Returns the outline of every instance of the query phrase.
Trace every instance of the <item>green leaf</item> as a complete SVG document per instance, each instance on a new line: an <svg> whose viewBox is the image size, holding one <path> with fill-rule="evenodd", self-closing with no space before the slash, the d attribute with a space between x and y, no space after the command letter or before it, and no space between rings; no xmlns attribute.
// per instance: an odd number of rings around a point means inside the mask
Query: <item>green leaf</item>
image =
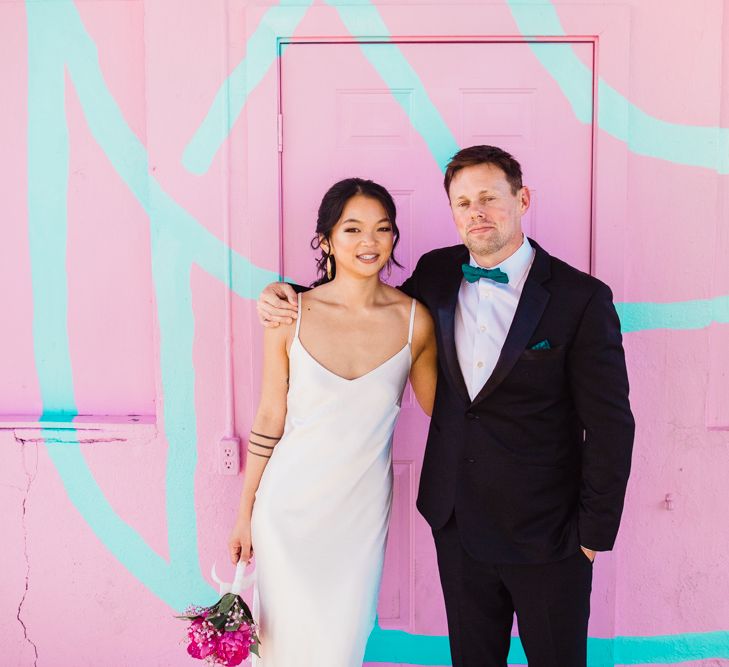
<svg viewBox="0 0 729 667"><path fill-rule="evenodd" d="M214 616L208 616L206 620L210 622L216 629L216 630L223 631L225 627L228 618L224 615L216 615Z"/></svg>
<svg viewBox="0 0 729 667"><path fill-rule="evenodd" d="M253 619L253 617L250 609L243 599L239 597L240 604L243 611L246 619L251 620Z"/></svg>
<svg viewBox="0 0 729 667"><path fill-rule="evenodd" d="M236 601L237 595L228 593L223 596L219 602L218 613L226 613L232 608Z"/></svg>

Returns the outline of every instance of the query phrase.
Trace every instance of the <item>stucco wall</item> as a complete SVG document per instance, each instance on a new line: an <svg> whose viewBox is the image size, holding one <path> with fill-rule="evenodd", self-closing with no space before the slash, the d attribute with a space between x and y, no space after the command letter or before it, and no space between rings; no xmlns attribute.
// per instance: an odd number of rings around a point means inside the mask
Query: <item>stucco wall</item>
<svg viewBox="0 0 729 667"><path fill-rule="evenodd" d="M596 615L591 626L591 665L636 664L729 665L729 484L729 75L729 14L721 0L635 0L607 7L601 2L498 2L488 8L495 21L482 31L462 22L456 4L374 3L246 3L234 0L186 2L20 1L0 2L0 66L3 94L0 110L0 279L0 339L0 500L3 539L0 573L0 663L10 665L174 665L186 663L177 609L216 597L210 566L229 576L225 546L241 479L216 473L217 443L225 434L247 432L255 409L260 335L253 300L262 286L277 277L276 250L260 252L277 212L248 190L252 172L261 168L256 150L260 127L250 121L249 106L276 84L276 37L319 34L343 39L372 34L373 24L391 35L436 35L445 21L450 35L546 36L599 35L595 273L613 286L623 326L637 430L634 463L618 545L596 564ZM378 629L370 641L367 659L391 664L446 664L447 640ZM570 61L542 59L537 48L532 55L570 101ZM511 657L522 664L517 645Z"/></svg>

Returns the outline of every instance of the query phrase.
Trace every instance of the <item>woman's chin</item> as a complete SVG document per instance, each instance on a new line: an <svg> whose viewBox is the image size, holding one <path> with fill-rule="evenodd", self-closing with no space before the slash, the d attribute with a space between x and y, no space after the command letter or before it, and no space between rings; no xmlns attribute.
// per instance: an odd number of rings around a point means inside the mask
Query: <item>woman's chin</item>
<svg viewBox="0 0 729 667"><path fill-rule="evenodd" d="M338 269L343 275L345 273L350 275L354 278L361 279L371 279L379 276L379 275L385 267L384 263L378 263L376 264L366 264L362 263L359 266L347 267L343 272L339 266Z"/></svg>

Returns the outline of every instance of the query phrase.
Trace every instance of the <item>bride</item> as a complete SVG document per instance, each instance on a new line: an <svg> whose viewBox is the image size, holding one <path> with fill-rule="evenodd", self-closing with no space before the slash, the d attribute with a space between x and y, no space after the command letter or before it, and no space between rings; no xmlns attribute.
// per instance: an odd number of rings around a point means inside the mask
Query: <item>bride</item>
<svg viewBox="0 0 729 667"><path fill-rule="evenodd" d="M431 415L436 383L436 349L433 323L426 307L379 280L382 269L395 262L393 251L399 238L395 204L385 188L369 180L349 178L332 185L319 206L315 244L322 252L318 265L321 276L312 290L299 295L299 316L292 324L264 330L264 363L260 402L249 438L248 455L238 515L228 544L232 561L249 560L255 553L257 577L253 608L260 626L261 660L253 663L267 667L361 667L368 637L374 624L392 496L392 436L408 376L422 410Z"/></svg>

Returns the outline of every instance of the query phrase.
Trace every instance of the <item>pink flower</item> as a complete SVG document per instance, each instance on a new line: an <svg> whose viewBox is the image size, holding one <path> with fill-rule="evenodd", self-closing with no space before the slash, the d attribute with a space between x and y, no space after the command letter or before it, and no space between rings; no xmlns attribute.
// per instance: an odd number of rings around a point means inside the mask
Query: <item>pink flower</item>
<svg viewBox="0 0 729 667"><path fill-rule="evenodd" d="M192 641L187 647L187 651L190 656L197 659L202 659L200 651L200 646Z"/></svg>
<svg viewBox="0 0 729 667"><path fill-rule="evenodd" d="M211 641L199 644L193 641L188 645L187 650L188 654L194 658L203 660L204 659L215 652L217 648L217 639L213 638Z"/></svg>
<svg viewBox="0 0 729 667"><path fill-rule="evenodd" d="M202 619L196 619L192 621L187 633L190 643L187 648L187 652L193 657L197 659L204 659L211 654L215 653L219 639L218 633L208 624Z"/></svg>
<svg viewBox="0 0 729 667"><path fill-rule="evenodd" d="M227 632L218 640L216 651L217 656L227 665L232 666L238 665L249 656L250 650L250 630L249 626L242 626L239 630L232 632Z"/></svg>

